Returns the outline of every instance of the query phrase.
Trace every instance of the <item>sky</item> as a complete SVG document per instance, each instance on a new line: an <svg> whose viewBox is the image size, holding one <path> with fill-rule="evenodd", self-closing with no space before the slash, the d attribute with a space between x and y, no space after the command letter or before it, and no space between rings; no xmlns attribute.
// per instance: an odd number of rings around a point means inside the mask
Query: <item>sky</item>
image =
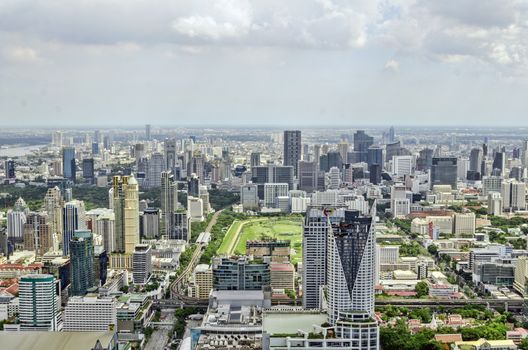
<svg viewBox="0 0 528 350"><path fill-rule="evenodd" d="M0 126L57 125L201 125L324 126L347 125L528 125L528 0L208 0L0 0Z"/></svg>

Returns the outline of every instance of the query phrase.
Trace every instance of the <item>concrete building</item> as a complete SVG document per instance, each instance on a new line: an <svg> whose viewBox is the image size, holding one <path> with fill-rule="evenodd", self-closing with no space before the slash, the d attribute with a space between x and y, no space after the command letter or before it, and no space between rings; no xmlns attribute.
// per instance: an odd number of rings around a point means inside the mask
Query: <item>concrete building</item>
<svg viewBox="0 0 528 350"><path fill-rule="evenodd" d="M474 236L475 232L476 222L476 218L474 213L471 212L467 213L456 213L454 216L454 232L456 236Z"/></svg>
<svg viewBox="0 0 528 350"><path fill-rule="evenodd" d="M114 234L116 242L115 250L123 253L132 254L136 245L139 244L140 239L139 226L139 190L137 180L132 176L113 176L113 197L115 220Z"/></svg>
<svg viewBox="0 0 528 350"><path fill-rule="evenodd" d="M102 331L115 330L117 327L117 321L116 302L114 297L99 297L96 295L89 295L82 297L78 296L70 297L64 311L63 331L68 332L85 332Z"/></svg>
<svg viewBox="0 0 528 350"><path fill-rule="evenodd" d="M503 204L501 194L498 192L488 192L488 196L487 205L488 205L487 212L489 214L497 216L501 215L503 212Z"/></svg>
<svg viewBox="0 0 528 350"><path fill-rule="evenodd" d="M212 270L210 266L206 264L200 264L195 267L194 273L194 283L196 290L196 297L203 299L207 299L210 293L213 288L213 274Z"/></svg>
<svg viewBox="0 0 528 350"><path fill-rule="evenodd" d="M301 159L302 152L301 131L299 130L285 130L284 133L284 139L283 162L284 166L292 166L294 170L294 176L297 176L298 172L298 163Z"/></svg>
<svg viewBox="0 0 528 350"><path fill-rule="evenodd" d="M60 310L60 282L51 275L43 274L30 274L21 277L19 285L19 317L20 329L23 331L60 331L62 326Z"/></svg>
<svg viewBox="0 0 528 350"><path fill-rule="evenodd" d="M290 263L270 263L270 281L272 289L279 289L290 290L294 291L295 289L294 276L295 278L295 270L294 266Z"/></svg>
<svg viewBox="0 0 528 350"><path fill-rule="evenodd" d="M239 257L234 259L224 258L214 258L212 267L213 275L213 290L236 290L259 291L266 286L270 286L270 273L269 264L265 263L258 263L252 262L246 257Z"/></svg>
<svg viewBox="0 0 528 350"><path fill-rule="evenodd" d="M144 244L138 244L135 248L133 255L133 283L136 284L143 285L147 283L150 277L152 270L152 258L151 249L150 245Z"/></svg>
<svg viewBox="0 0 528 350"><path fill-rule="evenodd" d="M81 296L86 294L89 289L95 286L94 275L94 252L93 237L91 232L87 230L76 230L69 244L71 267L71 294L75 296Z"/></svg>
<svg viewBox="0 0 528 350"><path fill-rule="evenodd" d="M289 187L287 183L265 183L264 186L264 207L271 208L275 207L276 198L280 196L288 196Z"/></svg>
<svg viewBox="0 0 528 350"><path fill-rule="evenodd" d="M258 189L257 185L248 184L240 187L240 201L242 205L244 210L257 210L259 206Z"/></svg>
<svg viewBox="0 0 528 350"><path fill-rule="evenodd" d="M511 180L502 183L501 194L503 202L503 211L511 211L526 210L526 184L515 180Z"/></svg>
<svg viewBox="0 0 528 350"><path fill-rule="evenodd" d="M190 218L192 222L204 221L203 204L203 202L201 198L191 197L193 196L188 196L188 204L187 208L189 215Z"/></svg>

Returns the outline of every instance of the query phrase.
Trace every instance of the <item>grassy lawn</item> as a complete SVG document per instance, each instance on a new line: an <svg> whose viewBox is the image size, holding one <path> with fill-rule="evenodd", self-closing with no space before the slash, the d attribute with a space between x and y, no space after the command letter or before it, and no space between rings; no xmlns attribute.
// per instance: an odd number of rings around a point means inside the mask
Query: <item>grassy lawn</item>
<svg viewBox="0 0 528 350"><path fill-rule="evenodd" d="M232 241L236 240L236 234L239 229L243 224L246 221L241 221L235 220L232 225L231 225L224 238L221 245L218 250L217 254L229 254L232 249L231 246L235 243Z"/></svg>
<svg viewBox="0 0 528 350"><path fill-rule="evenodd" d="M271 239L284 240L288 240L291 242L292 254L292 262L295 263L302 260L302 218L268 218L263 220L248 222L243 225L240 234L236 243L235 254L245 254L245 246L247 240Z"/></svg>

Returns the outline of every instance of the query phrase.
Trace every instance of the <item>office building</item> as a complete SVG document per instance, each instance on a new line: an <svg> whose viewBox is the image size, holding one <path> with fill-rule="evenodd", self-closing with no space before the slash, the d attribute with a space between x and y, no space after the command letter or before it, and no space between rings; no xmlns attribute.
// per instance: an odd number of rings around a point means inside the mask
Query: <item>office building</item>
<svg viewBox="0 0 528 350"><path fill-rule="evenodd" d="M94 183L95 179L94 163L94 159L92 158L88 158L90 159L83 159L82 166L82 170L83 178L87 183L92 184Z"/></svg>
<svg viewBox="0 0 528 350"><path fill-rule="evenodd" d="M44 208L47 214L48 218L48 222L51 226L52 232L56 233L60 237L62 237L63 231L63 214L64 202L62 198L61 191L57 186L48 189L44 199Z"/></svg>
<svg viewBox="0 0 528 350"><path fill-rule="evenodd" d="M240 257L236 258L215 258L212 265L213 277L213 290L231 290L260 291L263 287L270 286L270 273L269 264L265 263L258 263L250 260L246 257Z"/></svg>
<svg viewBox="0 0 528 350"><path fill-rule="evenodd" d="M288 166L292 166L294 170L294 176L297 176L298 172L298 163L301 159L302 151L301 134L301 130L285 130L284 133L284 142L283 161L283 165Z"/></svg>
<svg viewBox="0 0 528 350"><path fill-rule="evenodd" d="M7 213L7 235L10 241L14 243L18 243L23 241L24 230L24 226L27 220L26 215L23 211L13 210L9 209Z"/></svg>
<svg viewBox="0 0 528 350"><path fill-rule="evenodd" d="M259 206L258 189L257 185L249 184L240 187L240 202L242 205L244 210L257 210Z"/></svg>
<svg viewBox="0 0 528 350"><path fill-rule="evenodd" d="M15 162L15 161L10 159L5 161L5 180L8 184L12 184L16 182Z"/></svg>
<svg viewBox="0 0 528 350"><path fill-rule="evenodd" d="M113 176L113 197L115 220L114 234L116 243L115 251L133 254L135 245L139 244L139 203L138 184L136 180L133 176Z"/></svg>
<svg viewBox="0 0 528 350"><path fill-rule="evenodd" d="M493 160L492 169L496 175L504 175L506 160L506 153L503 151L499 152L495 152L494 158Z"/></svg>
<svg viewBox="0 0 528 350"><path fill-rule="evenodd" d="M320 171L318 166L318 162L314 161L300 161L298 168L298 176L299 184L298 189L310 193L315 191L324 189L324 172Z"/></svg>
<svg viewBox="0 0 528 350"><path fill-rule="evenodd" d="M71 288L70 290L72 295L85 295L90 288L94 287L94 254L93 237L90 231L77 230L73 236L69 243L71 268Z"/></svg>
<svg viewBox="0 0 528 350"><path fill-rule="evenodd" d="M420 171L424 171L424 172L432 168L432 160L434 152L434 150L433 149L425 148L420 151L418 157L416 161L416 170Z"/></svg>
<svg viewBox="0 0 528 350"><path fill-rule="evenodd" d="M476 222L476 218L474 213L470 212L468 213L456 213L454 216L454 232L456 236L469 236L473 237L475 233Z"/></svg>
<svg viewBox="0 0 528 350"><path fill-rule="evenodd" d="M63 171L63 177L73 182L75 182L76 176L76 167L75 152L75 148L73 147L64 147L62 151Z"/></svg>
<svg viewBox="0 0 528 350"><path fill-rule="evenodd" d="M340 170L336 167L332 167L329 169L328 176L328 184L327 188L331 190L335 190L340 188L341 182L341 175Z"/></svg>
<svg viewBox="0 0 528 350"><path fill-rule="evenodd" d="M413 157L411 156L394 156L392 160L393 169L393 173L398 176L412 175L413 171Z"/></svg>
<svg viewBox="0 0 528 350"><path fill-rule="evenodd" d="M258 166L260 166L261 160L261 154L258 152L252 152L250 156L250 167L252 168Z"/></svg>
<svg viewBox="0 0 528 350"><path fill-rule="evenodd" d="M63 237L62 241L63 255L65 256L69 255L69 243L73 236L76 230L81 230L86 228L85 217L84 203L81 201L75 200L65 203L63 210Z"/></svg>
<svg viewBox="0 0 528 350"><path fill-rule="evenodd" d="M511 211L526 210L526 184L515 180L509 180L502 183L501 196L502 197L503 209L505 211Z"/></svg>
<svg viewBox="0 0 528 350"><path fill-rule="evenodd" d="M264 186L264 207L270 208L275 207L276 199L278 197L283 197L288 195L288 189L289 187L287 183L265 183Z"/></svg>
<svg viewBox="0 0 528 350"><path fill-rule="evenodd" d="M163 229L164 234L172 235L175 228L174 215L178 207L178 188L173 175L171 172L161 172L161 213Z"/></svg>
<svg viewBox="0 0 528 350"><path fill-rule="evenodd" d="M295 291L295 280L294 282L295 274L295 268L291 263L287 262L288 263L271 263L269 267L270 269L270 284L272 289L277 290L288 290Z"/></svg>
<svg viewBox="0 0 528 350"><path fill-rule="evenodd" d="M366 134L364 130L357 130L354 136L354 152L357 152L359 156L359 159L357 159L357 162L367 162L367 156L369 147L373 145L373 137Z"/></svg>
<svg viewBox="0 0 528 350"><path fill-rule="evenodd" d="M497 192L489 192L488 195L487 206L488 204L487 213L489 214L497 216L501 215L503 211L503 204L502 200L501 193Z"/></svg>
<svg viewBox="0 0 528 350"><path fill-rule="evenodd" d="M433 157L432 163L431 174L431 182L432 186L437 185L451 185L452 190L457 188L457 158L453 157Z"/></svg>
<svg viewBox="0 0 528 350"><path fill-rule="evenodd" d="M192 222L204 221L203 200L199 198L189 196L188 195L187 200L188 205L187 206L188 214Z"/></svg>
<svg viewBox="0 0 528 350"><path fill-rule="evenodd" d="M265 166L257 166L252 169L252 182L258 186L258 195L260 200L264 200L264 183L288 183L288 190L293 190L294 170L293 166L284 166L269 164Z"/></svg>
<svg viewBox="0 0 528 350"><path fill-rule="evenodd" d="M145 127L145 137L147 141L150 141L151 139L151 124L146 124Z"/></svg>
<svg viewBox="0 0 528 350"><path fill-rule="evenodd" d="M116 242L114 230L115 230L115 215L113 211L109 211L98 216L95 223L97 232L102 236L103 240L103 246L106 252L111 253L116 251Z"/></svg>
<svg viewBox="0 0 528 350"><path fill-rule="evenodd" d="M147 208L142 212L140 219L140 231L141 237L148 239L156 239L160 237L160 210L155 208Z"/></svg>
<svg viewBox="0 0 528 350"><path fill-rule="evenodd" d="M147 283L150 277L152 270L152 266L151 257L152 259L151 249L150 245L144 244L137 244L135 248L133 255L133 283L136 284L143 285Z"/></svg>
<svg viewBox="0 0 528 350"><path fill-rule="evenodd" d="M471 150L470 155L470 163L469 170L472 171L481 173L482 155L482 150L478 148L475 148Z"/></svg>
<svg viewBox="0 0 528 350"><path fill-rule="evenodd" d="M209 297L210 293L213 288L213 275L212 270L210 266L206 264L200 264L196 266L194 273L194 284L196 291L196 297L202 299L206 299Z"/></svg>
<svg viewBox="0 0 528 350"><path fill-rule="evenodd" d="M64 310L63 332L89 332L115 330L117 327L117 304L114 297L99 297L95 295L89 295L84 297L78 296L70 297Z"/></svg>
<svg viewBox="0 0 528 350"><path fill-rule="evenodd" d="M20 329L23 331L60 331L61 326L60 303L60 282L51 275L45 274L30 274L21 277L19 285L19 317Z"/></svg>
<svg viewBox="0 0 528 350"><path fill-rule="evenodd" d="M367 151L367 162L368 166L376 164L382 166L383 164L383 150L381 147L377 146L370 146Z"/></svg>
<svg viewBox="0 0 528 350"><path fill-rule="evenodd" d="M172 231L167 235L168 239L173 239L178 240L189 241L191 236L191 217L186 209L180 209L173 213L173 218L174 226ZM199 205L199 200L198 202L192 201L193 205Z"/></svg>

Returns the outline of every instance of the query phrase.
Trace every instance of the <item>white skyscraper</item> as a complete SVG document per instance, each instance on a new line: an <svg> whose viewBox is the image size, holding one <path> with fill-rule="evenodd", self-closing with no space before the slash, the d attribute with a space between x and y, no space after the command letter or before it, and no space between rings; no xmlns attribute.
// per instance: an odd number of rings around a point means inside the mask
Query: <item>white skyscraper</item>
<svg viewBox="0 0 528 350"><path fill-rule="evenodd" d="M54 278L54 276L45 274L29 274L21 277L19 285L19 318L21 330L42 331L59 331L61 327L60 302L60 290L59 281Z"/></svg>

